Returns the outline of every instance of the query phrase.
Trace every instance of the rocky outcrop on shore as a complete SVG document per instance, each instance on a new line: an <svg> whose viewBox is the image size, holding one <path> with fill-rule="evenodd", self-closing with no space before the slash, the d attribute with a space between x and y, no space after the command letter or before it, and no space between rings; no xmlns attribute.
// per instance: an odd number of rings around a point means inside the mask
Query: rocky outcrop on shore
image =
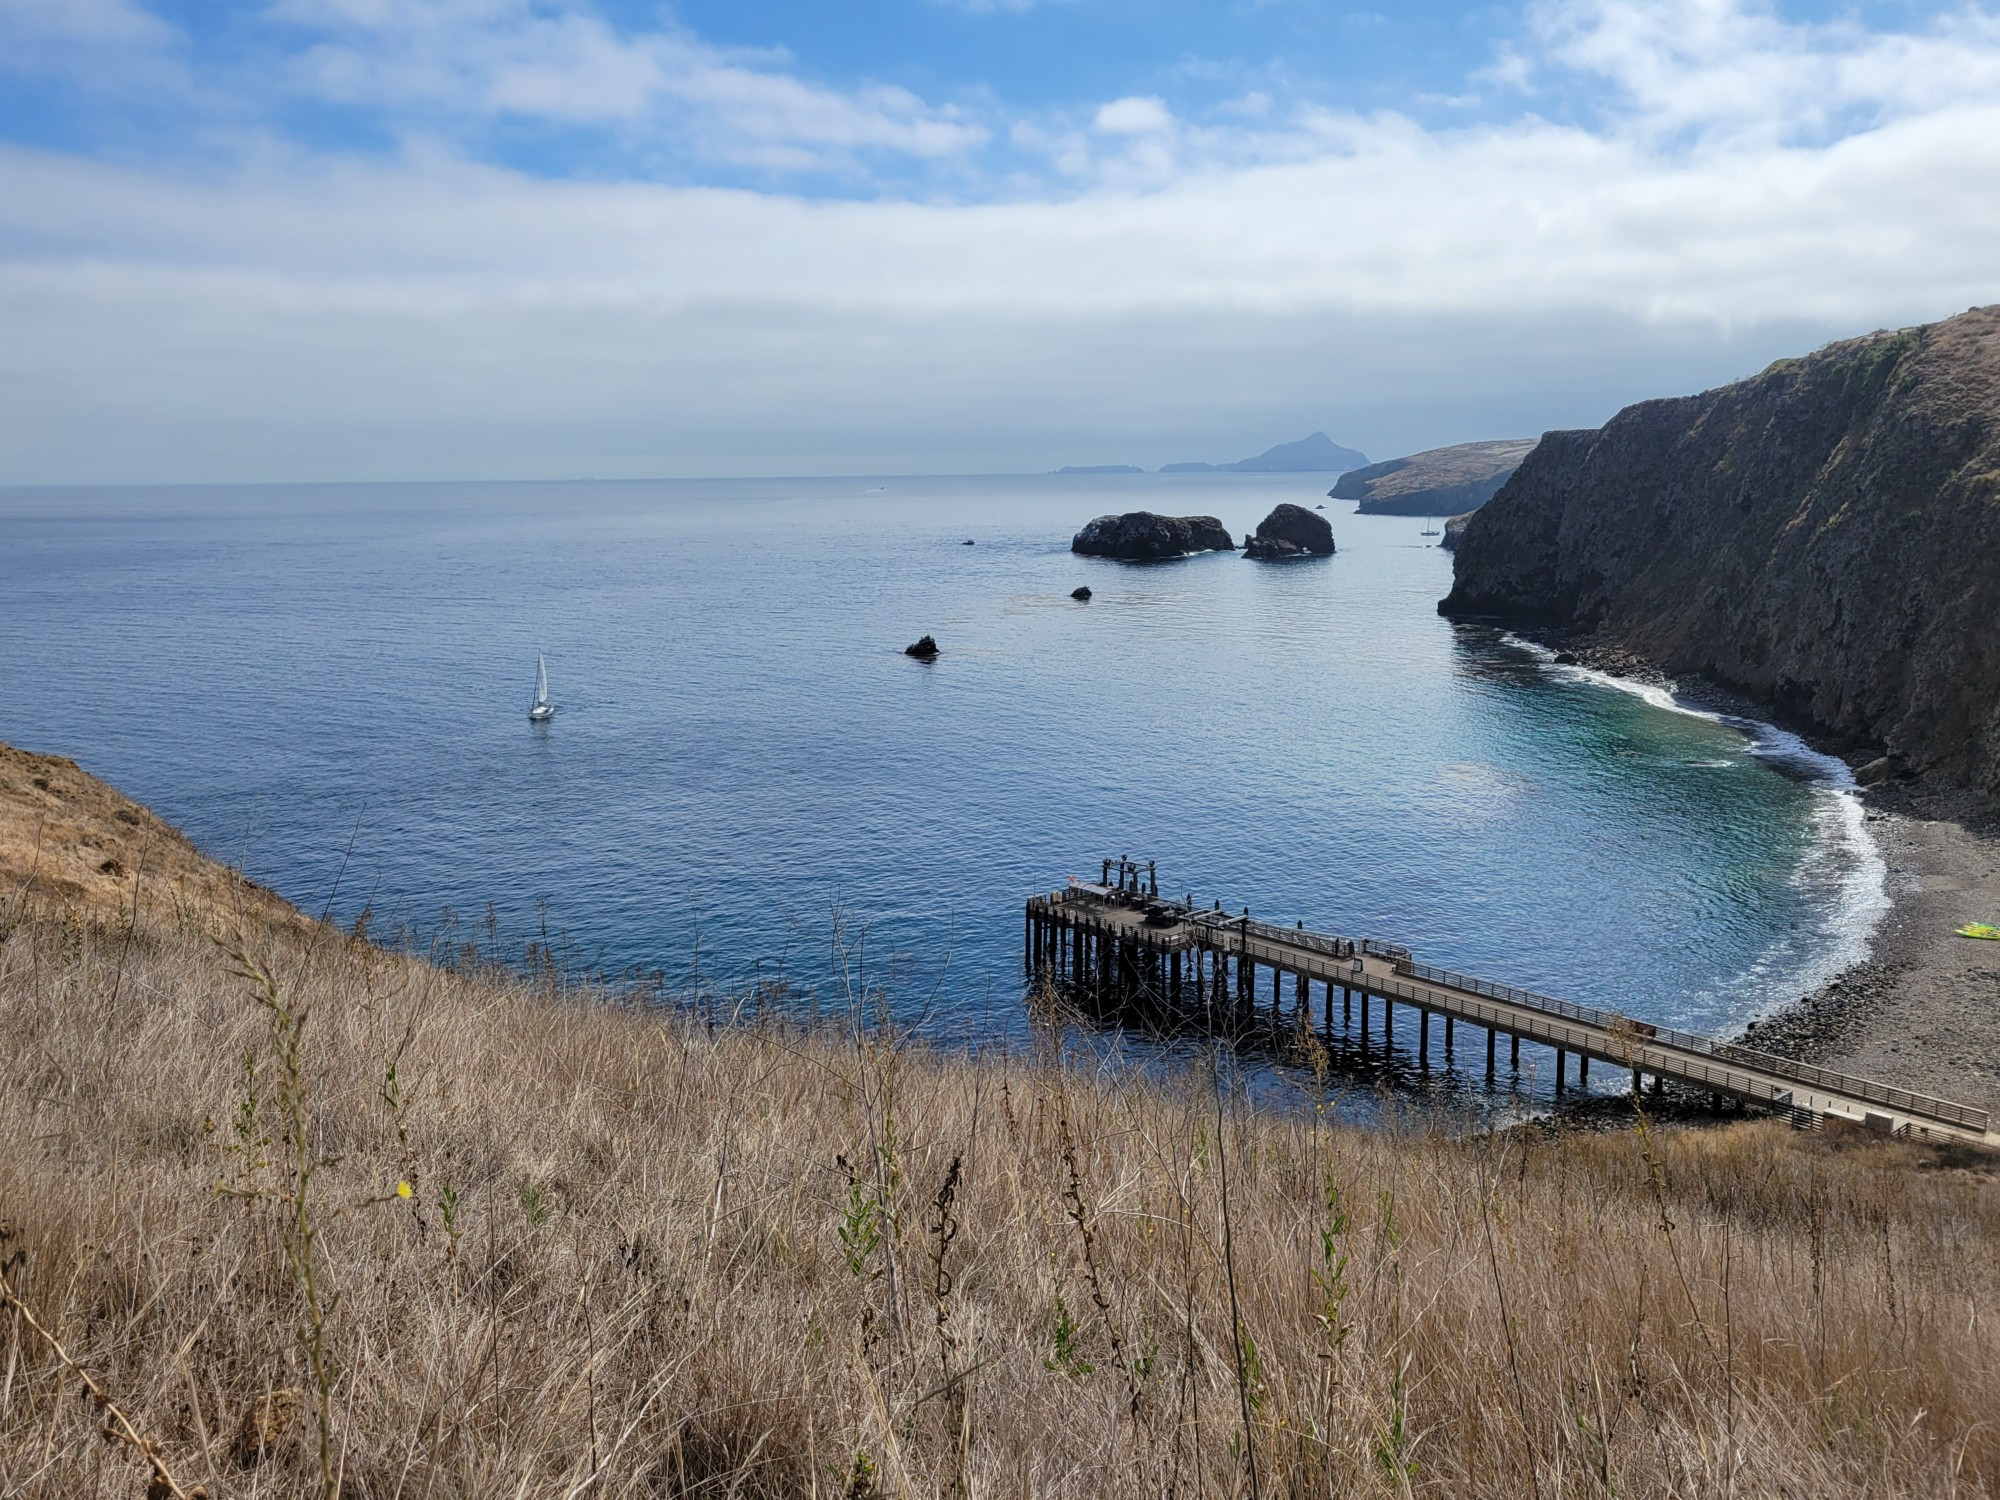
<svg viewBox="0 0 2000 1500"><path fill-rule="evenodd" d="M1474 510L1490 499L1516 470L1537 441L1531 438L1465 443L1427 451L1345 472L1329 492L1329 498L1358 501L1358 513L1412 516L1454 515Z"/></svg>
<svg viewBox="0 0 2000 1500"><path fill-rule="evenodd" d="M1548 433L1501 491L1464 526L1445 615L1498 618L1633 652L1672 673L1704 675L1856 753L1888 754L1913 771L2000 805L2000 577L1993 537L2000 510L2000 307L1986 307L1931 325L1846 340L1719 390L1628 407L1599 430Z"/></svg>
<svg viewBox="0 0 2000 1500"><path fill-rule="evenodd" d="M1331 526L1323 516L1295 504L1283 503L1274 508L1245 542L1244 557L1256 560L1281 560L1334 554L1335 545Z"/></svg>
<svg viewBox="0 0 2000 1500"><path fill-rule="evenodd" d="M1449 518L1446 522L1438 546L1447 551L1455 551L1466 526L1471 518L1472 511Z"/></svg>
<svg viewBox="0 0 2000 1500"><path fill-rule="evenodd" d="M1235 551L1234 539L1217 518L1209 516L1170 517L1144 511L1096 517L1074 536L1070 549L1075 553L1131 561L1161 561L1206 551Z"/></svg>

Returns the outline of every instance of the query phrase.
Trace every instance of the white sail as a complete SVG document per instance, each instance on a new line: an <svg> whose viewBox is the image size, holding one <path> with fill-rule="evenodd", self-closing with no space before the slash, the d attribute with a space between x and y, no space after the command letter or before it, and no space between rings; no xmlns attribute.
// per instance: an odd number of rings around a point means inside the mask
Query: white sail
<svg viewBox="0 0 2000 1500"><path fill-rule="evenodd" d="M537 663L536 695L529 711L530 719L537 722L544 721L552 717L554 709L549 700L545 658L538 652Z"/></svg>

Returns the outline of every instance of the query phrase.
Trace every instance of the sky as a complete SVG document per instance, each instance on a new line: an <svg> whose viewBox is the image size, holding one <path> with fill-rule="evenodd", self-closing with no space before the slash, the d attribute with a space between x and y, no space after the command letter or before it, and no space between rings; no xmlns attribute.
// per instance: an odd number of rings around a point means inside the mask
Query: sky
<svg viewBox="0 0 2000 1500"><path fill-rule="evenodd" d="M1074 464L1227 461L1318 429L1377 458L1448 443L1599 424L1631 401L1712 387L1831 340L2000 301L2000 2L1837 4L1789 0L1535 0L1486 6L1223 0L0 0L0 484L1020 472Z"/></svg>

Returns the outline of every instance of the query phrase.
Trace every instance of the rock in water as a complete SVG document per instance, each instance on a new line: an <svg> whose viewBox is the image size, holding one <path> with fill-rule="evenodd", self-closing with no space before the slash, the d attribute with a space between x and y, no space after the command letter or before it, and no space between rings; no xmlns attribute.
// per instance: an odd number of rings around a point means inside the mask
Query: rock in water
<svg viewBox="0 0 2000 1500"><path fill-rule="evenodd" d="M1086 602L1093 598L1092 590L1087 586L1080 586L1072 591L1070 597L1075 600Z"/></svg>
<svg viewBox="0 0 2000 1500"><path fill-rule="evenodd" d="M1071 551L1083 555L1107 557L1129 561L1160 561L1205 551L1234 550L1234 541L1217 518L1205 516L1169 517L1143 511L1095 518L1074 536Z"/></svg>
<svg viewBox="0 0 2000 1500"><path fill-rule="evenodd" d="M1258 560L1281 560L1301 557L1331 555L1336 551L1331 525L1323 516L1295 504L1285 503L1277 506L1258 526L1246 543L1244 556Z"/></svg>
<svg viewBox="0 0 2000 1500"><path fill-rule="evenodd" d="M1992 540L2000 503L2000 305L1921 327L1845 340L1718 390L1629 406L1600 429L1547 434L1510 480L1466 525L1456 553L1454 586L1441 612L1535 622L1638 655L1671 674L1709 676L1807 728L1879 749L1907 771L2000 802L2000 573Z"/></svg>
<svg viewBox="0 0 2000 1500"><path fill-rule="evenodd" d="M926 634L913 644L905 648L905 655L925 660L935 659L939 654L939 647L931 635Z"/></svg>

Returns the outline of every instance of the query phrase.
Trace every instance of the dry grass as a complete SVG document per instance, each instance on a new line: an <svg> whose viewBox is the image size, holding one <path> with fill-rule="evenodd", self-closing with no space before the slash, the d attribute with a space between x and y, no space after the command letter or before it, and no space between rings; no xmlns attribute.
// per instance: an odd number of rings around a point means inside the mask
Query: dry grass
<svg viewBox="0 0 2000 1500"><path fill-rule="evenodd" d="M136 896L155 909L217 912L264 926L303 926L299 913L281 898L225 866L203 857L181 833L151 812L62 757L37 754L0 743L0 892L10 902L23 891L43 906L67 906L98 914L128 914Z"/></svg>
<svg viewBox="0 0 2000 1500"><path fill-rule="evenodd" d="M895 1046L886 1036L709 1026L502 974L455 974L291 922L251 933L246 965L224 952L222 915L169 907L138 923L0 902L0 1262L21 1306L0 1311L0 1495L169 1494L24 1317L29 1310L115 1401L179 1487L216 1496L955 1495L1978 1496L2000 1488L2000 1188L1987 1172L1886 1142L1844 1143L1768 1127L1461 1141L1350 1130L1328 1114L1252 1112L1193 1080L1180 1088L1080 1070L1057 1055L968 1061Z"/></svg>

